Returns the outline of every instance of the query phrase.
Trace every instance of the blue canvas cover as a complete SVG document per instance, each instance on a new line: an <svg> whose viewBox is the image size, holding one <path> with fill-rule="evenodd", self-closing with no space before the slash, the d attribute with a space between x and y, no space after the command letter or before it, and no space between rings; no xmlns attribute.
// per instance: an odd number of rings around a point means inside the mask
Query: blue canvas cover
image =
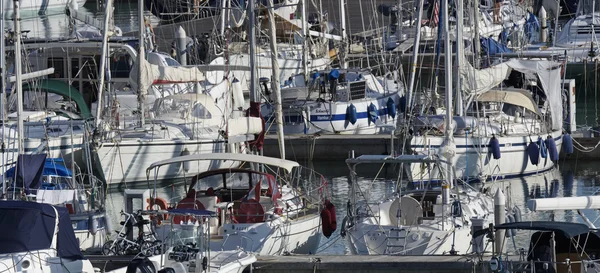
<svg viewBox="0 0 600 273"><path fill-rule="evenodd" d="M13 178L16 182L15 186L20 187L32 189L37 189L41 184L43 168L42 167L44 163L46 158L46 154L42 154L28 155L23 154L18 156L17 161L17 166L10 169L5 173L5 177L9 178ZM15 167L18 171L15 178Z"/></svg>
<svg viewBox="0 0 600 273"><path fill-rule="evenodd" d="M70 177L72 176L72 172L65 165L63 159L59 158L46 158L43 168L42 172L42 176L53 175L57 176ZM11 167L6 173L6 177L14 177L15 167Z"/></svg>
<svg viewBox="0 0 600 273"><path fill-rule="evenodd" d="M496 41L492 38L491 37L485 38L481 37L483 38L480 38L481 43L481 47L485 55L492 55L512 52L512 50Z"/></svg>
<svg viewBox="0 0 600 273"><path fill-rule="evenodd" d="M56 214L52 205L41 203L22 201L0 201L0 254L50 249L55 229ZM84 259L73 230L67 208L55 207L58 213L59 219L59 229L57 239L57 251L59 257L67 259Z"/></svg>

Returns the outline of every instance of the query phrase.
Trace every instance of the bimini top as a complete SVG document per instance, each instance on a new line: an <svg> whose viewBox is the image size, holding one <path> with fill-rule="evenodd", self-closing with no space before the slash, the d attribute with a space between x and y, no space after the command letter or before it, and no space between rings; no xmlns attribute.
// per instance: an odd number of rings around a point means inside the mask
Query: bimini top
<svg viewBox="0 0 600 273"><path fill-rule="evenodd" d="M174 164L192 161L217 160L227 160L243 162L248 162L268 165L282 168L290 172L295 167L301 166L297 162L276 158L256 155L236 153L208 153L206 154L197 154L181 156L156 162L150 165L146 171L148 177L152 169L160 167L160 166Z"/></svg>
<svg viewBox="0 0 600 273"><path fill-rule="evenodd" d="M0 243L0 254L6 254L32 251L48 249L52 248L56 249L59 257L67 259L83 259L71 222L67 208L55 207L49 204L23 201L0 201ZM58 227L58 233L56 239L53 237ZM57 217L59 221L57 225Z"/></svg>
<svg viewBox="0 0 600 273"><path fill-rule="evenodd" d="M589 233L591 231L587 225L579 223L562 222L548 221L529 221L527 222L514 222L501 224L493 227L496 229L510 229L531 230L540 231L559 232L568 238L572 238L576 236ZM488 229L484 229L476 231L473 237L477 237L490 231Z"/></svg>
<svg viewBox="0 0 600 273"><path fill-rule="evenodd" d="M500 102L507 103L523 107L528 110L540 116L542 115L539 109L531 96L530 92L524 90L518 89L507 89L501 90L497 89L493 89L482 94L477 97L476 101L483 102Z"/></svg>

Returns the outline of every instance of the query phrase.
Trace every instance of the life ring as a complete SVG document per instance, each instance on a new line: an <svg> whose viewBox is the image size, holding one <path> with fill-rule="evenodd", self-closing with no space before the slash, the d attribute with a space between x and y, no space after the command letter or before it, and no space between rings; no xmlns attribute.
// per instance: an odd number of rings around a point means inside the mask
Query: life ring
<svg viewBox="0 0 600 273"><path fill-rule="evenodd" d="M148 205L145 210L154 210L154 206L159 206L161 211L162 210L167 210L168 208L168 204L165 199L158 197L154 198L149 198L146 200L148 204ZM154 221L155 219L158 225L162 224L162 220L168 220L169 218L168 214L163 214L165 215L158 215L160 216L156 217L153 215L150 216L150 219Z"/></svg>

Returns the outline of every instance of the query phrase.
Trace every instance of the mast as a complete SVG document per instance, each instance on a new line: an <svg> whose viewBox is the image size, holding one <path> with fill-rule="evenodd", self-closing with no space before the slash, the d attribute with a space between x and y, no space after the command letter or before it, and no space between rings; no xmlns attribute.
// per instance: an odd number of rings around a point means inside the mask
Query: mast
<svg viewBox="0 0 600 273"><path fill-rule="evenodd" d="M15 64L16 84L17 101L18 137L18 155L24 154L24 124L22 116L23 114L23 101L22 80L21 73L22 75L21 44L20 11L20 0L13 0L14 14L14 20L15 44Z"/></svg>
<svg viewBox="0 0 600 273"><path fill-rule="evenodd" d="M453 119L452 108L453 101L452 96L452 53L450 37L448 15L449 13L448 0L444 0L441 14L443 14L443 20L444 42L445 78L445 105L446 109L445 122L445 139L441 149L442 150L442 154L448 161L446 171L445 185L443 185L443 191L447 192L447 194L443 194L444 204L449 203L449 192L452 187L453 179L452 162L455 151L452 123Z"/></svg>
<svg viewBox="0 0 600 273"><path fill-rule="evenodd" d="M247 9L248 11L248 18L249 50L249 57L251 66L250 77L250 81L249 96L251 102L259 102L260 99L256 90L257 74L256 67L253 65L256 64L256 55L255 48L256 44L255 21L255 0L249 0Z"/></svg>
<svg viewBox="0 0 600 273"><path fill-rule="evenodd" d="M419 0L417 19L415 25L415 41L413 47L411 71L408 88L408 106L411 107L413 98L414 86L414 82L415 82L418 58L418 54L419 48L421 31L420 24L423 12L423 4L424 0Z"/></svg>
<svg viewBox="0 0 600 273"><path fill-rule="evenodd" d="M456 65L455 64L456 70L455 69L456 77L456 85L455 83L456 91L456 102L455 104L456 108L456 112L458 116L464 116L464 110L462 92L462 87L459 68L460 70L462 60L463 52L463 26L464 22L463 5L463 0L456 0L455 4L456 4L457 23L456 28Z"/></svg>
<svg viewBox="0 0 600 273"><path fill-rule="evenodd" d="M301 15L302 31L303 43L302 52L303 56L302 61L303 69L305 77L305 81L309 78L308 61L308 53L307 49L308 45L308 31L306 13L306 5L305 0L300 0L301 2Z"/></svg>
<svg viewBox="0 0 600 273"><path fill-rule="evenodd" d="M475 52L474 57L474 66L477 70L479 67L479 61L481 49L480 37L479 32L479 21L480 19L479 0L470 0L473 4L474 32L474 48Z"/></svg>
<svg viewBox="0 0 600 273"><path fill-rule="evenodd" d="M6 93L5 80L5 54L0 54L0 118L4 123L5 117L5 97ZM4 0L0 0L0 18L0 29L3 30L5 29L5 20L4 22L5 15L4 8ZM5 149L4 138L0 142L1 143L2 157L0 160L0 163L2 167L1 171L5 174L5 153L6 155ZM0 39L0 52L5 52L5 39ZM6 197L6 182L3 178L2 195ZM4 134L5 126L2 126L2 136L6 135Z"/></svg>
<svg viewBox="0 0 600 273"><path fill-rule="evenodd" d="M273 0L269 0L268 14L269 18L269 24L270 46L271 53L272 75L271 88L275 95L276 99L275 106L277 129L277 134L279 142L280 157L285 160L285 150L283 128L282 105L279 74L280 74L278 61L277 56L276 31L275 19L274 12L274 5Z"/></svg>
<svg viewBox="0 0 600 273"><path fill-rule="evenodd" d="M100 62L100 71L98 87L98 94L96 114L96 128L99 128L100 124L102 109L103 109L102 102L104 81L105 83L106 66L108 55L108 35L110 23L110 19L112 12L112 4L113 0L108 0L106 4L105 14L104 21L104 25L101 57Z"/></svg>
<svg viewBox="0 0 600 273"><path fill-rule="evenodd" d="M144 16L144 9L143 0L138 0L138 15L139 33L138 37L139 41L138 66L139 71L138 72L138 87L142 87L142 70L141 68L145 60L144 29L145 31ZM145 99L147 90L138 90L138 105L140 112L140 126L145 126Z"/></svg>
<svg viewBox="0 0 600 273"><path fill-rule="evenodd" d="M338 57L340 62L340 65L342 69L347 69L348 67L346 60L345 61L346 55L346 46L347 40L346 23L345 4L346 6L345 0L340 0L340 22L341 26L342 46L340 50L340 53Z"/></svg>

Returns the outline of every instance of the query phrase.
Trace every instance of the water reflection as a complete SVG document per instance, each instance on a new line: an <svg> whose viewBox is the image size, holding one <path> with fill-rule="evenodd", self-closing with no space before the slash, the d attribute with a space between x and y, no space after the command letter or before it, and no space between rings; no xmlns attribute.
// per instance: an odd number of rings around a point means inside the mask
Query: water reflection
<svg viewBox="0 0 600 273"><path fill-rule="evenodd" d="M572 211L544 212L533 213L528 210L526 204L529 199L534 198L561 197L591 195L596 191L599 172L594 167L597 163L592 162L575 164L570 162L564 162L559 167L544 173L523 178L509 179L487 184L484 187L489 187L491 192L498 188L504 189L507 194L507 202L520 207L522 211L523 220L549 220L575 222L583 222L576 212ZM347 212L347 203L350 191L348 180L349 173L348 168L344 163L317 162L311 165L316 171L325 175L329 183L329 189L332 203L336 206L337 223L341 223ZM358 182L363 191L369 191L374 200L383 200L392 192L396 181L393 168L380 169L376 168L365 169L358 170L363 177L359 177ZM323 237L321 241L322 245L319 250L319 254L348 254L349 252L346 241L339 236L339 229L328 239ZM119 223L118 214L123 207L123 192L110 193L107 203L108 208L112 213L113 223ZM185 181L179 181L173 184L158 189L159 194L177 199L183 197ZM521 232L516 235L513 246L512 239L507 238L508 249L528 248L527 243L531 235L531 232ZM600 212L593 210L586 210L582 213L593 221L600 217ZM380 170L381 179L373 179ZM145 188L153 188L150 184Z"/></svg>

